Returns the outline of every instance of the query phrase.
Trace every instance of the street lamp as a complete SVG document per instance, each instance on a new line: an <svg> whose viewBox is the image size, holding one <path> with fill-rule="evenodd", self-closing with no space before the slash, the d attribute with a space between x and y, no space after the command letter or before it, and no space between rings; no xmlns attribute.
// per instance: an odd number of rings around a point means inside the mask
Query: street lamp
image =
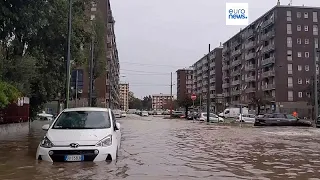
<svg viewBox="0 0 320 180"><path fill-rule="evenodd" d="M72 23L72 0L69 0L69 9L68 26L68 43L67 58L67 62L66 66L67 71L66 80L66 97L65 108L67 108L69 107L70 89L70 80L71 62L71 41Z"/></svg>

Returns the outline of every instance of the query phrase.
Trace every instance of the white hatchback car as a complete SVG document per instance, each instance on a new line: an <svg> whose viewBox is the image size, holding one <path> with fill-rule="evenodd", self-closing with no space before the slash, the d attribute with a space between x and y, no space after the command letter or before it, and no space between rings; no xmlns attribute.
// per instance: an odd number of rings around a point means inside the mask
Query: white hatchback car
<svg viewBox="0 0 320 180"><path fill-rule="evenodd" d="M110 109L104 108L82 107L84 108L72 108L63 110L51 125L47 124L42 127L42 129L48 131L39 145L36 154L36 159L52 162L81 161L95 161L116 160L120 146L121 137L120 124L116 122L115 116Z"/></svg>

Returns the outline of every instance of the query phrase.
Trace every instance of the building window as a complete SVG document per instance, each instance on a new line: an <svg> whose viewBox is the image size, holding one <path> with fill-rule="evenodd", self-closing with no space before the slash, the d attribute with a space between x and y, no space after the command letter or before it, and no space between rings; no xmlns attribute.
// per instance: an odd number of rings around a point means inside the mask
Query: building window
<svg viewBox="0 0 320 180"><path fill-rule="evenodd" d="M301 12L297 12L297 18L301 18Z"/></svg>
<svg viewBox="0 0 320 180"><path fill-rule="evenodd" d="M313 12L313 22L318 22L317 16L318 16L317 12Z"/></svg>
<svg viewBox="0 0 320 180"><path fill-rule="evenodd" d="M298 80L298 84L302 84L303 80L302 82L302 79L299 78Z"/></svg>
<svg viewBox="0 0 320 180"><path fill-rule="evenodd" d="M297 31L301 31L301 25L297 25Z"/></svg>
<svg viewBox="0 0 320 180"><path fill-rule="evenodd" d="M291 88L293 87L293 78L292 77L288 77L288 87Z"/></svg>
<svg viewBox="0 0 320 180"><path fill-rule="evenodd" d="M305 71L309 71L309 65L305 65Z"/></svg>
<svg viewBox="0 0 320 180"><path fill-rule="evenodd" d="M305 57L308 58L309 58L309 52L305 52Z"/></svg>
<svg viewBox="0 0 320 180"><path fill-rule="evenodd" d="M311 97L311 93L310 92L306 92L306 95L309 99Z"/></svg>
<svg viewBox="0 0 320 180"><path fill-rule="evenodd" d="M313 35L318 35L318 26L317 25L313 25Z"/></svg>
<svg viewBox="0 0 320 180"><path fill-rule="evenodd" d="M297 44L301 44L301 38L297 38Z"/></svg>
<svg viewBox="0 0 320 180"><path fill-rule="evenodd" d="M315 48L319 48L318 39L319 38L315 38L314 40Z"/></svg>
<svg viewBox="0 0 320 180"><path fill-rule="evenodd" d="M292 34L292 25L291 24L287 24L287 34Z"/></svg>
<svg viewBox="0 0 320 180"><path fill-rule="evenodd" d="M287 65L288 69L288 74L292 74L293 72L293 65L291 64L289 64Z"/></svg>
<svg viewBox="0 0 320 180"><path fill-rule="evenodd" d="M308 18L308 12L304 12L304 18Z"/></svg>
<svg viewBox="0 0 320 180"><path fill-rule="evenodd" d="M293 101L293 91L288 91L288 101Z"/></svg>
<svg viewBox="0 0 320 180"><path fill-rule="evenodd" d="M306 24L304 27L304 31L308 31L308 26Z"/></svg>
<svg viewBox="0 0 320 180"><path fill-rule="evenodd" d="M300 65L298 65L298 71L302 71L302 66Z"/></svg>
<svg viewBox="0 0 320 180"><path fill-rule="evenodd" d="M288 61L292 61L292 50L287 50L287 59Z"/></svg>
<svg viewBox="0 0 320 180"><path fill-rule="evenodd" d="M302 92L298 92L298 97L301 98L302 98L303 94Z"/></svg>
<svg viewBox="0 0 320 180"><path fill-rule="evenodd" d="M310 79L306 79L306 84L310 84Z"/></svg>
<svg viewBox="0 0 320 180"><path fill-rule="evenodd" d="M287 21L291 21L291 11L287 11Z"/></svg>
<svg viewBox="0 0 320 180"><path fill-rule="evenodd" d="M305 44L309 44L309 39L305 39Z"/></svg>
<svg viewBox="0 0 320 180"><path fill-rule="evenodd" d="M292 37L287 37L287 47L292 47Z"/></svg>
<svg viewBox="0 0 320 180"><path fill-rule="evenodd" d="M297 55L298 57L302 57L302 53L300 52L298 52Z"/></svg>

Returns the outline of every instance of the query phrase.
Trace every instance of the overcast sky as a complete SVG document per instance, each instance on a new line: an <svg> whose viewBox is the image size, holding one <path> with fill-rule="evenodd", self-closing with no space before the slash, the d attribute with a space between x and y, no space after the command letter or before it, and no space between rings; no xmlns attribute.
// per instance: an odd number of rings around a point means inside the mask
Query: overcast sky
<svg viewBox="0 0 320 180"><path fill-rule="evenodd" d="M224 42L238 32L242 26L226 26L225 17L225 3L249 3L249 22L253 21L277 4L277 0L241 0L228 1L222 0L111 0L111 6L116 23L115 26L116 40L119 53L120 63L120 72L122 81L129 82L131 91L139 98L147 95L163 93L170 93L170 72L173 72L173 83L176 84L176 69L181 68L188 67L201 58L204 54L208 53L208 43L213 48L219 46L219 42ZM293 0L293 5L298 6L302 5L309 6L320 6L320 0ZM279 3L287 5L290 0L283 0ZM175 84L173 87L173 94L177 93Z"/></svg>

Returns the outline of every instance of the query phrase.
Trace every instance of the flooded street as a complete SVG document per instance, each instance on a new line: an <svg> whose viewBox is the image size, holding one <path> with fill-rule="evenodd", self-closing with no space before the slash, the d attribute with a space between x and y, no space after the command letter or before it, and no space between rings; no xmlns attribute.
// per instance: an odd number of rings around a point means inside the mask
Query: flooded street
<svg viewBox="0 0 320 180"><path fill-rule="evenodd" d="M78 180L99 179L157 180L176 179L182 180L197 179L201 180L238 179L300 179L316 179L320 177L320 129L311 128L279 127L257 128L207 125L203 123L195 123L191 121L162 119L162 117L143 117L132 115L120 120L123 138L118 161L111 163L104 162L94 163L51 163L36 161L35 156L37 146L45 132L40 129L44 122L33 122L29 128L29 123L6 125L0 126L0 179L30 180L57 179L74 179Z"/></svg>

